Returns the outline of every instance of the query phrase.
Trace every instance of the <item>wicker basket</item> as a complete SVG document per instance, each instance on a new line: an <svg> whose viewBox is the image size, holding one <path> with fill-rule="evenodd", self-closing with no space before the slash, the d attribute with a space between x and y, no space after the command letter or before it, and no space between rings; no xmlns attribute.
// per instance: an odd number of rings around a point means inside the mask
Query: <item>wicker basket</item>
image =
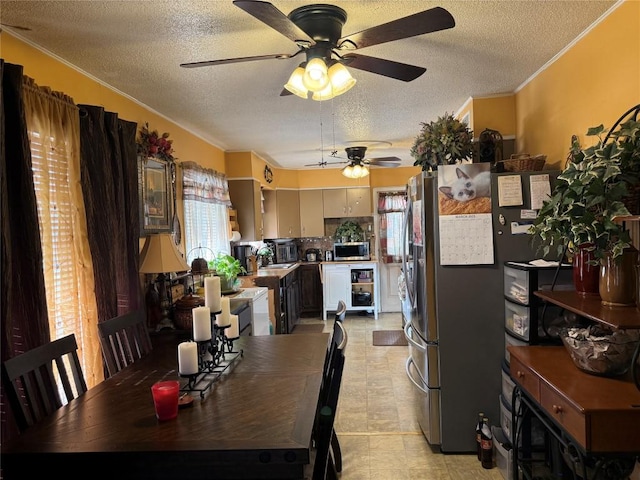
<svg viewBox="0 0 640 480"><path fill-rule="evenodd" d="M538 155L532 156L523 152L523 154L512 154L510 158L506 160L502 160L501 163L503 167L503 171L508 172L535 171L542 170L546 161L546 155Z"/></svg>

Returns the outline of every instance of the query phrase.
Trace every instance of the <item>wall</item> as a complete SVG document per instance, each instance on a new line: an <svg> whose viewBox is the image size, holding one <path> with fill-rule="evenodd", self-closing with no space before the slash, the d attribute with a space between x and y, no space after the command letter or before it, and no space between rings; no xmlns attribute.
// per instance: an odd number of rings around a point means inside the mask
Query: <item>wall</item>
<svg viewBox="0 0 640 480"><path fill-rule="evenodd" d="M516 93L516 116L517 148L518 152L543 153L548 156L547 163L559 168L563 166L569 149L571 136L578 135L583 146L589 146L596 142L584 135L589 127L604 124L608 129L628 109L640 103L640 3L636 0L627 0L536 76Z"/></svg>

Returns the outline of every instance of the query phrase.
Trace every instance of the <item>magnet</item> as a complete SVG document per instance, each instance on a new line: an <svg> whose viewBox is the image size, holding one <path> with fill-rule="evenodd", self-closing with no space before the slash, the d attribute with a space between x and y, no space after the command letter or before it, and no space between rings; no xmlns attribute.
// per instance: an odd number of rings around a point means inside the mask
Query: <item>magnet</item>
<svg viewBox="0 0 640 480"><path fill-rule="evenodd" d="M504 218L503 214L500 214L499 217L499 222L501 225L505 225L506 223L505 216Z"/></svg>

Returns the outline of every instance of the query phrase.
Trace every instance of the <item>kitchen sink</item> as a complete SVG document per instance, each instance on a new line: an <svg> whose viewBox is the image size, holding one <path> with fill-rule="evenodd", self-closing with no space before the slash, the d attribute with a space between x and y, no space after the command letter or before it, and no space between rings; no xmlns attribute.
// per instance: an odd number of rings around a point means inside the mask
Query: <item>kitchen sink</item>
<svg viewBox="0 0 640 480"><path fill-rule="evenodd" d="M290 268L296 264L294 263L283 263L281 264L270 264L266 266L260 267L262 269L286 269Z"/></svg>

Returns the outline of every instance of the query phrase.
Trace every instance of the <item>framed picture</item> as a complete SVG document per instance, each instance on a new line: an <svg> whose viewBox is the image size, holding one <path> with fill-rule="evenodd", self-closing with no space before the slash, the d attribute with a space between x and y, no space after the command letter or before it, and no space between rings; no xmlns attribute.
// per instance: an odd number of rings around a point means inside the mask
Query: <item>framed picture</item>
<svg viewBox="0 0 640 480"><path fill-rule="evenodd" d="M173 204L172 174L170 162L162 159L150 157L146 158L138 157L138 166L139 200L140 228L140 235L145 236L150 233L171 232L173 211L171 211Z"/></svg>

